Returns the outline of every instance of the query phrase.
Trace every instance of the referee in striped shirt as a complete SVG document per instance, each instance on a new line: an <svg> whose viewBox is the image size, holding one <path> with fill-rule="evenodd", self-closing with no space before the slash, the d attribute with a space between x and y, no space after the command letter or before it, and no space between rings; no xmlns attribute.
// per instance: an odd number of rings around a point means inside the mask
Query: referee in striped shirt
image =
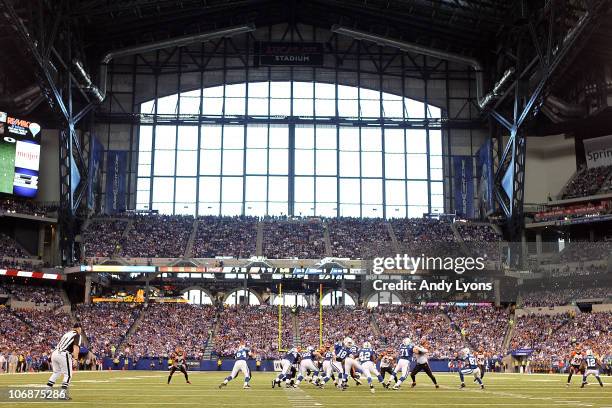
<svg viewBox="0 0 612 408"><path fill-rule="evenodd" d="M78 361L78 357L81 343L81 325L76 323L71 331L64 334L58 343L51 356L51 360L53 372L47 383L48 391L50 391L59 377L63 374L63 381L61 386L62 390L62 399L71 399L68 394L68 387L70 383L72 375L72 363Z"/></svg>

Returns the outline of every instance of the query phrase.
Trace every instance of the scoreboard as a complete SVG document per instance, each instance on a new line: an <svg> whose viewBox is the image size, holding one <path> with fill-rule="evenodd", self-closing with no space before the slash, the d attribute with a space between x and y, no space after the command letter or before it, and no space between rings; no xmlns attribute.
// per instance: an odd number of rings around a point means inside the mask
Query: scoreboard
<svg viewBox="0 0 612 408"><path fill-rule="evenodd" d="M8 194L30 198L35 197L38 190L41 126L36 123L11 116L5 112L0 112L0 193Z"/></svg>

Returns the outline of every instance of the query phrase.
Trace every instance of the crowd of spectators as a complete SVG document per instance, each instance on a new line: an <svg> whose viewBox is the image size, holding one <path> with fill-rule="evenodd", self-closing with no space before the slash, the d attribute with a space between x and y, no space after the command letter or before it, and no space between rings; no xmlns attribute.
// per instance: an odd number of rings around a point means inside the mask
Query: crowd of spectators
<svg viewBox="0 0 612 408"><path fill-rule="evenodd" d="M429 256L454 256L462 250L453 233L449 221L431 218L406 218L404 219L393 219L389 221L392 227L401 250L405 253L412 254L423 254Z"/></svg>
<svg viewBox="0 0 612 408"><path fill-rule="evenodd" d="M176 347L181 347L190 358L202 358L209 337L216 320L216 312L214 306L199 306L181 303L162 303L160 304L151 304L142 311L143 315L134 333L127 337L122 353L137 359L143 357L165 357L174 351Z"/></svg>
<svg viewBox="0 0 612 408"><path fill-rule="evenodd" d="M30 255L12 238L4 234L0 233L0 258L30 258Z"/></svg>
<svg viewBox="0 0 612 408"><path fill-rule="evenodd" d="M274 306L260 305L262 306L238 307L227 307L221 312L219 328L215 335L214 346L214 351L217 356L224 357L231 357L235 351L240 341L246 341L252 350L263 359L280 357L278 346L278 307ZM294 345L294 329L291 309L283 307L282 320L281 349L288 349Z"/></svg>
<svg viewBox="0 0 612 408"><path fill-rule="evenodd" d="M601 167L588 168L584 167L578 170L574 176L565 187L562 196L563 199L567 199L579 197L583 197L593 195L603 188L607 188L604 183L608 182L612 173L612 166L599 166Z"/></svg>
<svg viewBox="0 0 612 408"><path fill-rule="evenodd" d="M127 224L125 220L115 220L93 219L82 235L83 244L85 253L85 257L95 257L97 258L113 256L124 232Z"/></svg>
<svg viewBox="0 0 612 408"><path fill-rule="evenodd" d="M99 356L114 356L116 349L139 314L141 309L133 304L107 303L96 303L89 305L81 304L74 307L74 312L77 319L81 324L83 328L83 332L88 341L90 349L93 353Z"/></svg>
<svg viewBox="0 0 612 408"><path fill-rule="evenodd" d="M358 307L327 307L323 309L323 342L331 344L342 341L345 337L350 336L359 347L365 341L370 341L375 349L379 349L381 346L380 338L371 325L371 313L366 309ZM319 308L300 308L297 317L301 345L319 347Z"/></svg>
<svg viewBox="0 0 612 408"><path fill-rule="evenodd" d="M257 254L258 227L262 229L262 255L270 259L318 259L330 255L335 257L357 259L369 259L376 256L390 256L396 253L396 249L406 253L445 256L465 255L459 239L453 234L450 221L430 218L384 219L371 218L267 217L261 218L246 216L227 217L203 216L197 218L198 226L194 238L191 256L197 258L231 257L245 259ZM184 257L195 220L190 216L176 216L124 214L122 221L115 218L95 218L83 234L86 257L106 257L116 253L126 257L151 258ZM487 225L457 223L465 245L486 246L488 252L498 252L501 238L494 229ZM390 230L394 232L400 247L395 248ZM133 223L124 236L126 222L131 219ZM326 229L328 234L331 254L326 246Z"/></svg>
<svg viewBox="0 0 612 408"><path fill-rule="evenodd" d="M0 214L6 213L11 214L20 214L44 217L49 213L57 210L57 206L53 205L47 205L31 200L11 198L8 198L0 200Z"/></svg>
<svg viewBox="0 0 612 408"><path fill-rule="evenodd" d="M192 230L194 219L192 216L188 216L176 215L172 216L162 215L137 215L133 217L133 224L124 239L122 239L120 246L120 254L124 257L151 258L157 257L162 258L175 258L184 256L187 244Z"/></svg>
<svg viewBox="0 0 612 408"><path fill-rule="evenodd" d="M560 254L560 259L561 263L576 262L581 262L606 259L612 254L612 240L606 238L602 240L590 242L578 241L572 242L566 246Z"/></svg>
<svg viewBox="0 0 612 408"><path fill-rule="evenodd" d="M462 239L470 252L478 256L484 256L490 260L500 259L501 249L499 244L502 242L502 238L498 232L489 224L478 224L472 223L458 222L454 224Z"/></svg>
<svg viewBox="0 0 612 408"><path fill-rule="evenodd" d="M27 311L23 310L13 311L3 306L0 306L0 352L7 361L6 371L10 373L44 370L49 369L50 355L56 343L70 325L70 316L61 312L40 311L36 310Z"/></svg>
<svg viewBox="0 0 612 408"><path fill-rule="evenodd" d="M382 337L383 342L395 347L399 346L404 338L409 338L416 344L427 344L432 351L430 355L434 358L450 358L464 347L465 343L458 330L453 330L447 317L442 309L435 307L401 305L396 306L386 305L374 309L374 315Z"/></svg>
<svg viewBox="0 0 612 408"><path fill-rule="evenodd" d="M584 288L565 288L531 291L525 291L521 297L521 305L525 307L547 307L568 305L573 301L577 299L589 299L612 298L612 288L605 286L604 287Z"/></svg>
<svg viewBox="0 0 612 408"><path fill-rule="evenodd" d="M486 351L495 355L499 355L503 353L503 342L508 326L510 316L507 310L503 308L487 307L450 307L445 311L451 320L451 326L460 332L462 336L474 347L478 347L482 346Z"/></svg>
<svg viewBox="0 0 612 408"><path fill-rule="evenodd" d="M384 219L370 218L359 219L359 218L342 217L338 218L330 218L326 220L327 227L329 232L332 249L332 256L336 257L356 259L370 259L376 256L390 255L394 253L391 238L388 230L386 221Z"/></svg>
<svg viewBox="0 0 612 408"><path fill-rule="evenodd" d="M304 259L316 259L324 257L326 252L324 236L324 228L320 219L316 218L293 219L279 218L268 218L263 221L263 255L271 259L295 258Z"/></svg>
<svg viewBox="0 0 612 408"><path fill-rule="evenodd" d="M590 348L598 355L612 355L612 338L610 330L611 312L599 312L597 313L561 314L549 316L545 315L529 315L521 317L517 320L510 345L510 349L533 349L531 357L532 361L548 363L565 359L577 344L584 349Z"/></svg>
<svg viewBox="0 0 612 408"><path fill-rule="evenodd" d="M217 256L228 256L245 259L255 255L256 251L257 231L258 218L254 217L223 217L206 216L198 218L198 227L192 251L193 258L213 258Z"/></svg>
<svg viewBox="0 0 612 408"><path fill-rule="evenodd" d="M10 295L15 299L19 301L30 302L36 303L38 305L45 305L62 306L64 303L61 293L62 288L58 288L49 286L27 285L4 282L0 282L0 291Z"/></svg>

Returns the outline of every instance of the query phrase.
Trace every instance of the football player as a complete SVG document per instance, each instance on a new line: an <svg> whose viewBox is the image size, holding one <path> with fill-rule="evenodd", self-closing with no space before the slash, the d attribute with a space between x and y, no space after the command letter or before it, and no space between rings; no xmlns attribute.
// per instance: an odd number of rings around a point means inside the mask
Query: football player
<svg viewBox="0 0 612 408"><path fill-rule="evenodd" d="M381 375L385 378L386 374L393 378L394 382L398 382L397 376L393 374L392 364L393 365L395 361L394 352L392 348L388 348L381 356L380 361L380 369ZM388 384L383 381L383 387L388 388Z"/></svg>
<svg viewBox="0 0 612 408"><path fill-rule="evenodd" d="M393 369L392 376L397 378L397 374L401 372L401 376L398 381L394 384L393 389L395 390L399 390L400 386L406 379L410 368L410 364L413 354L413 350L414 346L409 338L404 338L399 348L398 359L395 368ZM389 386L389 382L387 382L387 387Z"/></svg>
<svg viewBox="0 0 612 408"><path fill-rule="evenodd" d="M235 354L235 362L231 374L227 377L224 380L218 387L221 388L227 386L228 382L235 378L239 372L242 372L244 376L244 381L243 388L247 389L251 388L249 384L251 377L250 370L247 363L248 359L253 357L253 354L244 342L240 342L237 350Z"/></svg>
<svg viewBox="0 0 612 408"><path fill-rule="evenodd" d="M307 371L308 370L312 371L316 380L318 380L319 373L319 369L315 366L314 361L322 357L311 345L305 351L301 353L301 359L299 367L299 373L297 378L296 385L299 385L304 378Z"/></svg>
<svg viewBox="0 0 612 408"><path fill-rule="evenodd" d="M170 359L171 364L170 371L167 381L169 385L173 375L176 371L180 371L184 374L185 378L187 384L191 384L188 377L187 368L187 357L185 352L179 347L176 347L175 353L171 354Z"/></svg>
<svg viewBox="0 0 612 408"><path fill-rule="evenodd" d="M480 385L481 389L484 389L484 385L481 376L480 368L478 367L477 360L475 356L471 354L469 348L464 348L461 353L461 358L463 362L463 367L459 370L459 374L461 382L461 388L466 388L464 377L467 374L472 374L474 377L476 382Z"/></svg>
<svg viewBox="0 0 612 408"><path fill-rule="evenodd" d="M292 366L299 362L300 357L298 348L293 347L285 355L281 361L281 373L273 380L272 384L272 388L278 385L280 387L281 382L284 381L286 382L286 387L290 388L290 379L288 376Z"/></svg>
<svg viewBox="0 0 612 408"><path fill-rule="evenodd" d="M362 347L359 351L358 358L359 363L361 366L362 372L365 374L371 393L375 393L374 386L372 382L372 375L376 376L380 383L383 383L383 378L377 369L376 366L375 352L374 352L370 343L371 342L364 342Z"/></svg>
<svg viewBox="0 0 612 408"><path fill-rule="evenodd" d="M576 349L571 352L570 357L570 365L568 370L569 372L567 380L566 386L569 387L571 380L572 376L575 374L583 373L583 370L581 368L583 360L580 350L577 346Z"/></svg>
<svg viewBox="0 0 612 408"><path fill-rule="evenodd" d="M428 349L423 346L416 346L413 348L413 352L416 356L416 365L410 374L412 381L412 387L416 387L416 376L420 371L424 371L429 377L435 386L435 388L439 388L435 376L434 376L428 363Z"/></svg>
<svg viewBox="0 0 612 408"><path fill-rule="evenodd" d="M581 387L582 389L587 383L587 377L592 374L597 380L600 386L603 387L603 384L599 372L599 368L601 364L598 357L594 354L592 350L588 349L586 353L584 360L584 364L586 365L586 369L583 375Z"/></svg>

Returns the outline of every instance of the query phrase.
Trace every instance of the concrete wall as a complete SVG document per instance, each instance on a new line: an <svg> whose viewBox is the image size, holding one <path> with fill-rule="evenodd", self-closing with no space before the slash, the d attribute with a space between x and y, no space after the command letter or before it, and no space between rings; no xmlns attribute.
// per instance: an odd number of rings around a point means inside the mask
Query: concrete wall
<svg viewBox="0 0 612 408"><path fill-rule="evenodd" d="M525 191L525 203L541 203L546 202L549 195L553 198L558 194L576 170L575 145L573 137L569 137L564 135L554 135L556 136L538 137L532 137L527 140L526 172Z"/></svg>

